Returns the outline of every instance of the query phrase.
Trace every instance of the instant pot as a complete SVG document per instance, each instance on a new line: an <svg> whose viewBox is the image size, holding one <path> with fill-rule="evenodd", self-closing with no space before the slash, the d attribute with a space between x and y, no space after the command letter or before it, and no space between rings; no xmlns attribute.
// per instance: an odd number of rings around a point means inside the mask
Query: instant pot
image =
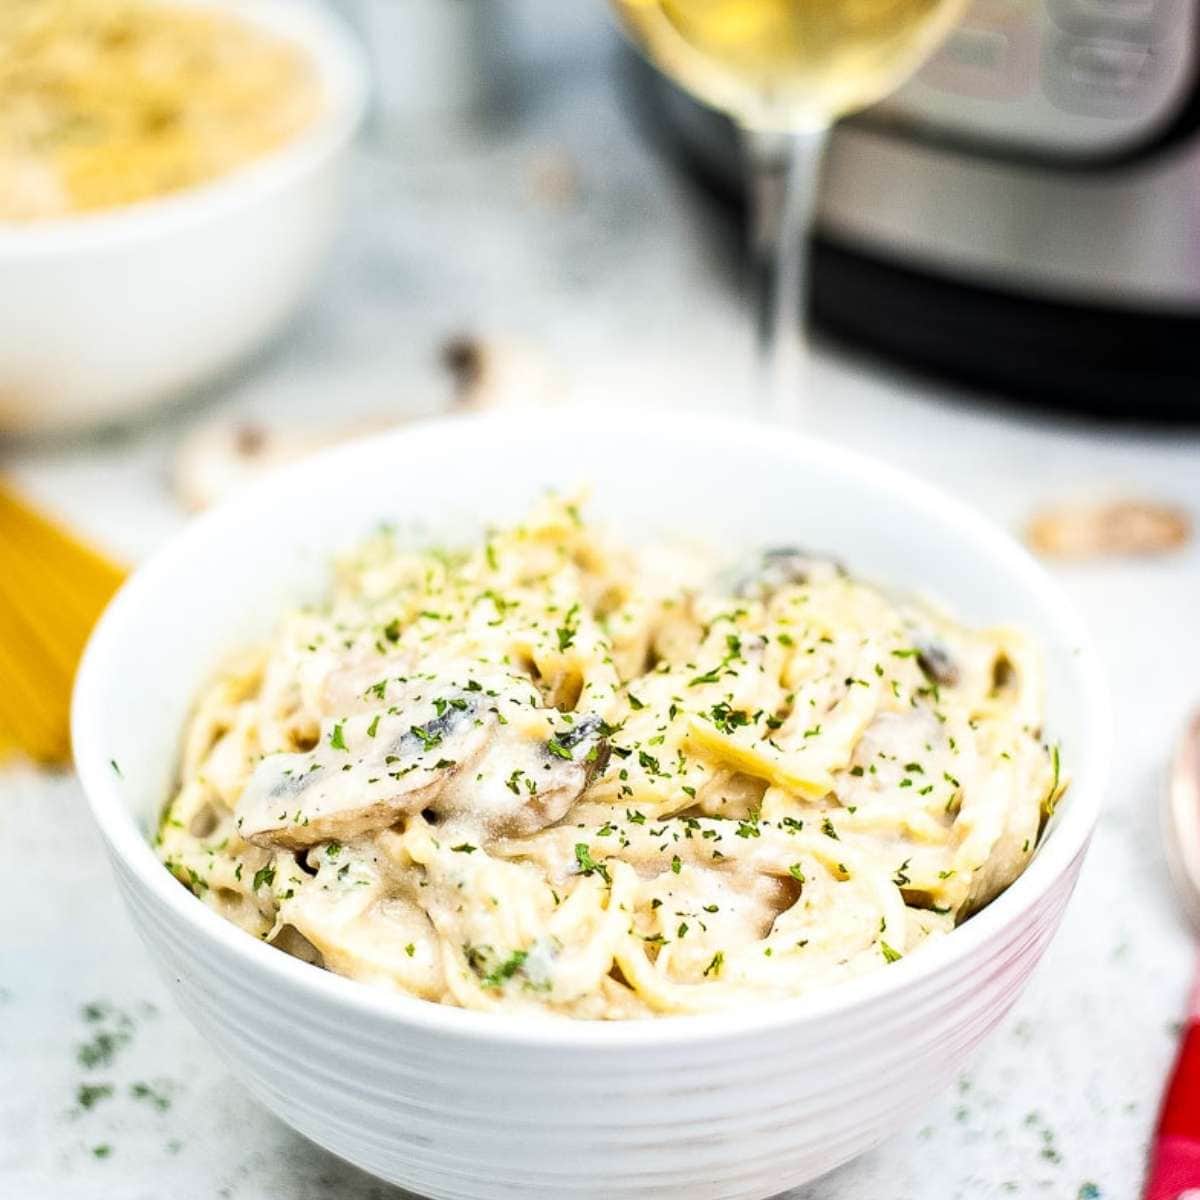
<svg viewBox="0 0 1200 1200"><path fill-rule="evenodd" d="M909 84L887 102L838 127L827 160L813 265L814 319L832 332L895 359L1008 396L1116 415L1200 418L1200 40L1194 0L978 0L942 49ZM736 195L742 175L737 138L727 119L699 105L643 64L644 94L656 123L710 184Z"/></svg>

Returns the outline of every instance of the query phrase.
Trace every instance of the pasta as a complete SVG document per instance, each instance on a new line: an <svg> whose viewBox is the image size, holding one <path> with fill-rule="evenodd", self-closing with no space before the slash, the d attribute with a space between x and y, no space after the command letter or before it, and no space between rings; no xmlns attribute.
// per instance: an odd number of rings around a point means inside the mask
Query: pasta
<svg viewBox="0 0 1200 1200"><path fill-rule="evenodd" d="M577 502L550 495L517 527L491 532L472 552L408 551L382 533L339 562L329 604L287 616L269 642L229 661L201 696L185 736L179 789L164 809L157 849L166 866L205 903L255 936L337 973L424 999L480 1010L607 1020L703 1012L798 995L899 960L988 902L1026 867L1044 822L1066 785L1056 750L1042 743L1039 658L1015 629L969 630L936 609L853 580L835 563L788 549L769 550L743 569L719 572L694 548L629 547L583 521Z"/></svg>
<svg viewBox="0 0 1200 1200"><path fill-rule="evenodd" d="M321 107L320 87L313 65L298 47L230 13L201 5L178 5L153 0L0 0L0 221L28 221L123 205L206 183L280 147L311 125Z"/></svg>

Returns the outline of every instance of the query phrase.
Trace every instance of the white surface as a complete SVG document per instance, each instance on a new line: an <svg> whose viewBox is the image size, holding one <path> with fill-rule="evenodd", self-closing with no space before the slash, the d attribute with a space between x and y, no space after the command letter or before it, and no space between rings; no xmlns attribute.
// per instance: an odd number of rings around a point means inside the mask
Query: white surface
<svg viewBox="0 0 1200 1200"><path fill-rule="evenodd" d="M524 127L406 161L369 154L362 165L356 216L321 297L280 351L207 407L173 413L149 430L112 435L101 444L9 448L4 463L33 492L130 557L149 551L182 521L165 485L171 450L183 429L222 410L323 419L372 410L426 411L443 403L448 388L436 365L435 344L448 331L486 328L540 340L587 398L718 406L734 393L741 349L722 223L636 140L595 71L568 61L544 66L550 89ZM1170 893L1158 837L1157 809L1166 755L1186 708L1200 700L1200 552L1195 544L1171 559L1062 568L1057 572L1089 622L1116 694L1117 732L1111 797L1063 927L1025 994L975 1066L882 1147L789 1200L992 1200L1011 1195L1073 1200L1092 1182L1104 1200L1133 1200L1191 969L1192 943ZM0 779L0 1195L27 1200L210 1200L393 1200L399 1194L314 1148L256 1106L173 1007L126 919L76 783L16 770ZM909 467L1014 527L1040 502L1085 491L1130 490L1182 502L1200 520L1200 435L1148 433L1029 418L1002 407L979 406L842 359L820 362L807 419L813 430ZM84 1071L75 1050L91 1033L79 1006L104 997L132 1013L137 1027L109 1070ZM531 179L539 164L563 150L580 162L580 198L562 207L537 203ZM114 1083L120 1094L74 1116L76 1087L85 1080ZM172 1106L163 1114L127 1094L141 1080L172 1085ZM103 1161L90 1153L100 1143L113 1146Z"/></svg>
<svg viewBox="0 0 1200 1200"><path fill-rule="evenodd" d="M702 1200L759 1200L817 1177L879 1141L961 1069L973 1048L1007 1011L1052 936L1074 883L1109 772L1107 703L1094 655L1060 591L1019 546L948 497L869 458L762 424L638 411L556 413L552 426L541 411L442 421L377 437L295 466L192 526L131 582L102 619L79 671L72 716L75 763L132 914L180 1004L263 1103L313 1140L384 1178L442 1200L526 1197L644 1200L676 1195ZM1073 784L1025 875L960 930L875 973L785 1004L664 1022L527 1024L376 993L295 961L246 936L177 887L147 843L177 767L181 726L216 660L271 628L273 614L313 601L323 591L330 558L385 518L454 538L472 526L517 521L546 486L567 490L584 480L595 488L595 517L641 535L696 529L715 487L739 498L710 515L707 536L733 554L750 544L829 545L855 571L897 589L914 579L971 623L1018 623L1044 647L1048 723L1073 769ZM494 449L505 438L520 446L530 465L518 473ZM444 485L462 478L460 497Z"/></svg>
<svg viewBox="0 0 1200 1200"><path fill-rule="evenodd" d="M344 29L319 8L289 0L209 0L242 11L267 28L284 33L312 58L323 96L323 108L310 127L278 150L206 185L125 208L51 221L0 228L0 429L30 431L72 428L132 413L212 378L261 346L295 310L311 284L336 232L350 143L365 104L365 66Z"/></svg>

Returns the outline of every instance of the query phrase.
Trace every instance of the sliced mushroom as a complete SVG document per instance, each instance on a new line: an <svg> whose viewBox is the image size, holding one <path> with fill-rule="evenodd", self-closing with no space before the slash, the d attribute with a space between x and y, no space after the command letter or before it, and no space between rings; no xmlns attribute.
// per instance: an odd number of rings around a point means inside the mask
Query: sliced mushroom
<svg viewBox="0 0 1200 1200"><path fill-rule="evenodd" d="M515 832L533 832L559 820L607 764L611 751L604 723L598 715L589 714L539 748L542 760L540 781L537 793L519 814L512 827Z"/></svg>
<svg viewBox="0 0 1200 1200"><path fill-rule="evenodd" d="M946 646L933 636L916 638L917 662L923 672L938 685L950 687L958 684L961 677L960 669Z"/></svg>
<svg viewBox="0 0 1200 1200"><path fill-rule="evenodd" d="M844 568L834 560L812 555L793 547L776 547L763 551L754 565L740 574L733 586L734 594L740 597L765 601L786 586L829 580L845 574Z"/></svg>
<svg viewBox="0 0 1200 1200"><path fill-rule="evenodd" d="M1052 506L1042 510L1033 517L1026 530L1026 540L1036 552L1048 557L1079 560L1104 556L1146 556L1175 551L1185 546L1192 537L1192 518L1181 506L1135 497Z"/></svg>
<svg viewBox="0 0 1200 1200"><path fill-rule="evenodd" d="M361 714L324 727L317 747L308 753L271 755L259 764L236 805L237 826L242 837L257 844L298 849L332 839L345 840L387 828L405 815L428 807L458 773L471 768L483 752L496 721L494 716L482 708L474 692L435 698L422 707L426 712Z"/></svg>
<svg viewBox="0 0 1200 1200"><path fill-rule="evenodd" d="M448 814L457 812L478 816L496 831L514 835L528 835L560 820L608 762L610 750L606 727L599 716L592 714L583 717L548 741L524 736L511 728L498 731L487 752L470 776L463 776L440 798L439 807Z"/></svg>
<svg viewBox="0 0 1200 1200"><path fill-rule="evenodd" d="M962 648L959 644L951 646L943 634L935 631L935 625L928 610L909 603L902 598L900 603L905 629L912 648L916 651L916 662L926 678L941 686L956 686L963 682L965 664L960 661Z"/></svg>
<svg viewBox="0 0 1200 1200"><path fill-rule="evenodd" d="M398 422L394 416L380 417L329 427L297 427L290 423L273 425L231 421L223 415L204 423L187 434L181 442L173 467L173 484L177 499L191 511L203 510L272 470L329 446L366 433L389 428Z"/></svg>
<svg viewBox="0 0 1200 1200"><path fill-rule="evenodd" d="M453 379L455 405L464 410L477 411L511 407L524 408L551 405L560 402L568 388L557 367L538 346L513 339L464 333L450 339L442 346L441 359Z"/></svg>

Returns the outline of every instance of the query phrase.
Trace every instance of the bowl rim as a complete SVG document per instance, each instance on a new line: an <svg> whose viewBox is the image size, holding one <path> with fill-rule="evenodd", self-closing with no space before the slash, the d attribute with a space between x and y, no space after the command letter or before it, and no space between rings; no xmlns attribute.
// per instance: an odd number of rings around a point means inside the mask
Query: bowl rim
<svg viewBox="0 0 1200 1200"><path fill-rule="evenodd" d="M990 943L1046 897L1084 851L1098 819L1110 743L1111 716L1105 677L1085 626L1057 584L1012 536L962 501L892 465L836 443L765 424L689 412L684 438L696 442L777 453L781 446L798 458L819 455L849 475L868 476L981 543L1000 571L1019 580L1037 601L1059 643L1069 648L1083 686L1073 700L1085 708L1078 759L1089 763L1089 786L1073 786L1056 826L1015 883L949 935L894 963L804 996L749 1005L744 1009L609 1022L550 1017L526 1018L468 1010L387 991L316 968L255 939L196 899L165 870L122 796L102 739L101 680L111 664L117 668L137 634L136 611L171 581L174 567L214 534L255 524L255 514L273 509L295 491L311 490L313 476L336 476L360 460L397 462L394 445L407 455L441 447L471 431L479 438L520 437L523 425L544 427L544 415L501 413L437 418L356 440L284 467L196 519L139 567L111 601L89 639L76 677L71 706L72 742L76 767L89 807L110 851L157 904L165 905L195 941L211 943L253 972L351 1011L424 1031L495 1044L586 1049L663 1046L769 1032L846 1016L888 997L897 997ZM588 436L622 426L680 438L679 413L563 408L554 416L557 436Z"/></svg>
<svg viewBox="0 0 1200 1200"><path fill-rule="evenodd" d="M325 103L310 125L283 144L212 179L177 191L103 209L25 222L0 222L0 262L45 257L149 240L228 213L282 191L328 159L354 138L366 112L369 74L364 54L346 22L332 9L313 0L180 0L180 7L211 7L225 10L299 46L311 58L325 90Z"/></svg>

